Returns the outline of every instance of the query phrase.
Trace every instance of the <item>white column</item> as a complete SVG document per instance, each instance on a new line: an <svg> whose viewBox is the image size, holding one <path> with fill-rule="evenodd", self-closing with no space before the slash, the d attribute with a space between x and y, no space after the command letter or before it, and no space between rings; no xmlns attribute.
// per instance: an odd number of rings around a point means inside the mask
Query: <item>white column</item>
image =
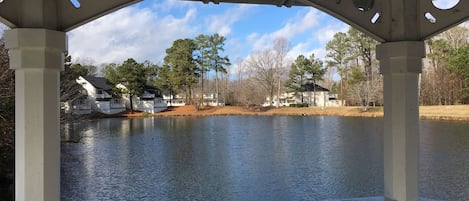
<svg viewBox="0 0 469 201"><path fill-rule="evenodd" d="M59 73L63 66L63 53L66 47L65 33L44 29L13 29L5 31L6 46L10 52L10 68L15 69L15 108L15 188L16 192L15 196L17 201L60 201L60 148L59 125Z"/></svg>
<svg viewBox="0 0 469 201"><path fill-rule="evenodd" d="M419 200L418 183L419 140L419 118L418 95L418 84L419 74L422 68L422 59L425 55L425 47L423 41L404 41L400 42L394 42L384 43L377 46L377 56L380 61L380 70L384 79L384 186L385 200L410 201L415 201Z"/></svg>

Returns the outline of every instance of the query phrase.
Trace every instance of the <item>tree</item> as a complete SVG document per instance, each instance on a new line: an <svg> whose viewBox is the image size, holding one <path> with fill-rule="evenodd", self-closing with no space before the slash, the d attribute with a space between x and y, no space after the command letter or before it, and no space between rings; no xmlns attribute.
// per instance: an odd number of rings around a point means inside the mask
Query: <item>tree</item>
<svg viewBox="0 0 469 201"><path fill-rule="evenodd" d="M427 57L429 61L429 65L425 67L422 73L421 90L422 103L431 105L436 104L447 104L448 100L446 94L445 86L448 84L447 77L450 73L448 71L447 67L447 62L451 48L448 42L441 38L439 39L430 39L426 41L427 47Z"/></svg>
<svg viewBox="0 0 469 201"><path fill-rule="evenodd" d="M204 90L204 85L205 79L204 81L205 73L209 70L210 66L210 61L209 57L210 51L209 47L210 47L209 41L209 37L210 36L201 34L194 39L194 42L196 46L196 52L197 50L196 57L196 61L199 67L201 80L201 103L203 106L204 102L203 98Z"/></svg>
<svg viewBox="0 0 469 201"><path fill-rule="evenodd" d="M291 46L289 41L285 38L281 37L282 38L276 38L274 41L273 49L275 56L276 62L275 60L276 70L276 74L278 84L277 89L277 107L281 106L280 105L280 95L282 83L282 81L286 81L286 78L281 76L287 73L285 73L287 69L286 65L287 61L286 62L287 55L290 50Z"/></svg>
<svg viewBox="0 0 469 201"><path fill-rule="evenodd" d="M350 55L350 43L347 34L342 32L337 32L339 33L334 34L333 39L326 44L327 58L330 59L326 62L328 67L336 69L340 77L340 93L339 95L341 99L345 99L344 90L346 88L344 80L347 80L348 70L347 65L352 58L352 55Z"/></svg>
<svg viewBox="0 0 469 201"><path fill-rule="evenodd" d="M426 41L427 53L427 62L424 63L421 79L420 99L422 104L429 105L445 105L459 103L464 101L464 81L462 76L449 65L448 60L452 58L451 54L455 53L456 50L463 47L468 44L467 38L469 34L468 29L462 26L457 26Z"/></svg>
<svg viewBox="0 0 469 201"><path fill-rule="evenodd" d="M275 55L271 48L257 53L251 56L248 60L248 65L254 73L253 79L257 81L260 87L266 91L270 101L269 105L272 106L272 104L276 83L276 79L277 71L275 63Z"/></svg>
<svg viewBox="0 0 469 201"><path fill-rule="evenodd" d="M468 45L463 46L463 47L455 49L450 52L450 56L448 60L448 67L451 72L453 72L458 75L463 82L462 85L462 93L460 98L461 100L460 101L465 104L469 102L469 67L468 69L469 63L469 45Z"/></svg>
<svg viewBox="0 0 469 201"><path fill-rule="evenodd" d="M158 67L158 75L155 80L155 84L158 88L162 89L162 92L169 95L170 99L170 104L172 104L172 101L173 95L177 93L179 89L178 90L177 83L175 73L171 68L172 67L166 64L161 65L163 66Z"/></svg>
<svg viewBox="0 0 469 201"><path fill-rule="evenodd" d="M314 54L312 54L309 59L302 55L298 56L294 63L291 64L291 68L289 74L289 78L286 85L290 92L294 92L296 94L301 93L301 102L304 102L303 92L307 89L303 86L309 82L313 82L313 96L315 96L315 87L316 83L320 80L322 80L323 75L325 74L326 70L323 66L323 62L315 58ZM314 101L314 106L316 104ZM315 97L313 100L315 101Z"/></svg>
<svg viewBox="0 0 469 201"><path fill-rule="evenodd" d="M196 49L196 45L193 40L189 39L181 39L174 41L172 46L166 50L167 55L164 59L164 67L161 69L163 74L164 79L160 80L171 88L171 92L174 92L180 89L186 91L186 98L189 97L189 102L192 102L192 91L195 87L198 79L200 75L200 69L197 65L194 56L194 52Z"/></svg>
<svg viewBox="0 0 469 201"><path fill-rule="evenodd" d="M201 70L202 84L202 103L203 105L204 83L204 73L205 73L211 70L215 70L215 81L217 98L219 98L219 93L218 72L225 74L227 73L226 68L227 66L231 65L229 60L227 56L221 57L219 53L224 51L224 43L226 39L225 37L218 34L213 35L200 35L195 38L195 42L197 49L198 53L198 57L197 61Z"/></svg>
<svg viewBox="0 0 469 201"><path fill-rule="evenodd" d="M0 119L6 119L13 118L14 111L15 85L15 79L14 74L15 76L14 70L9 68L9 60L8 51L5 47L5 42L2 36L0 39Z"/></svg>
<svg viewBox="0 0 469 201"><path fill-rule="evenodd" d="M350 28L348 32L351 50L354 57L356 57L360 58L362 63L367 80L371 80L373 75L373 69L372 69L374 61L375 55L374 56L375 50L375 48L378 43L377 41L365 34L353 28Z"/></svg>
<svg viewBox="0 0 469 201"><path fill-rule="evenodd" d="M445 39L451 47L456 49L459 48L460 48L468 44L469 32L469 31L466 27L460 26L456 26L446 31L441 34L442 38L446 38Z"/></svg>
<svg viewBox="0 0 469 201"><path fill-rule="evenodd" d="M311 77L308 79L313 82L313 88L314 106L316 106L316 97L315 99L316 91L316 83L319 81L323 80L323 77L326 71L327 70L323 67L323 63L322 61L315 58L314 54L312 54L309 59L309 60L311 63L310 69L309 69L308 73L309 73Z"/></svg>
<svg viewBox="0 0 469 201"><path fill-rule="evenodd" d="M358 101L359 103L365 111L368 109L370 103L376 104L381 92L377 87L382 86L382 81L381 77L378 72L378 67L376 58L375 53L375 48L378 43L373 39L365 34L351 27L348 32L349 39L350 43L350 49L354 58L356 58L355 63L355 71L362 71L365 77L365 79L355 83L353 87L356 88L351 92L358 97Z"/></svg>
<svg viewBox="0 0 469 201"><path fill-rule="evenodd" d="M83 66L80 64L73 64L71 61L71 55L68 55L68 53L65 53L64 70L60 72L60 101L72 101L77 98L85 94L81 94L82 86L76 82L76 79L81 76L91 75L89 69L93 68L89 66Z"/></svg>
<svg viewBox="0 0 469 201"><path fill-rule="evenodd" d="M289 77L286 83L286 86L289 92L294 92L296 96L299 93L301 96L301 100L302 104L304 102L304 98L303 93L305 90L303 86L305 83L306 85L308 67L309 68L311 66L311 62L303 55L299 55L296 59L294 63L291 64L291 67L289 73Z"/></svg>
<svg viewBox="0 0 469 201"><path fill-rule="evenodd" d="M113 83L117 84L121 84L125 86L126 90L118 90L122 94L129 94L130 106L131 111L133 114L133 97L142 95L144 92L144 87L147 81L147 73L145 68L143 64L136 62L133 58L129 58L120 65L110 65L106 67L104 72L106 79Z"/></svg>
<svg viewBox="0 0 469 201"><path fill-rule="evenodd" d="M15 145L14 141L15 141L14 137L15 131L14 125L15 97L15 76L14 70L9 68L9 60L8 51L5 47L4 39L1 36L0 41L0 129L0 178L9 178L9 183L13 183L14 178L11 178L11 175L14 175L15 163L15 153L14 149Z"/></svg>
<svg viewBox="0 0 469 201"><path fill-rule="evenodd" d="M215 72L215 83L216 87L217 105L218 107L219 101L219 92L218 73L220 72L224 74L228 73L227 72L226 67L230 65L231 65L229 60L227 56L221 57L218 53L224 51L224 42L226 38L217 34L213 34L215 35L209 36L209 40L208 42L210 50L208 56L210 60L210 69L214 70Z"/></svg>

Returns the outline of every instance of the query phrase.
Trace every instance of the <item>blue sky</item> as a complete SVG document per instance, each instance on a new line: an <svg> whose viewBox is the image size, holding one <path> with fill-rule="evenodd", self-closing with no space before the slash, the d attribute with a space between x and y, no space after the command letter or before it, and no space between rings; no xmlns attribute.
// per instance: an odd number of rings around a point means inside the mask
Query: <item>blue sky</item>
<svg viewBox="0 0 469 201"><path fill-rule="evenodd" d="M223 3L216 5L212 3L206 4L199 2L191 2L176 0L146 0L142 2L115 12L91 22L68 33L69 45L69 51L75 61L86 62L96 64L115 62L119 63L130 57L134 58L139 61L149 60L160 65L165 55L165 49L170 47L173 41L182 38L193 38L200 34L211 34L218 33L226 37L225 52L233 63L248 56L252 53L270 47L275 38L282 37L287 38L290 42L292 47L289 53L289 57L294 58L300 54L309 55L314 52L318 57L325 57L325 45L337 31L347 31L347 25L311 7L295 7L289 8L270 5L247 5Z"/></svg>

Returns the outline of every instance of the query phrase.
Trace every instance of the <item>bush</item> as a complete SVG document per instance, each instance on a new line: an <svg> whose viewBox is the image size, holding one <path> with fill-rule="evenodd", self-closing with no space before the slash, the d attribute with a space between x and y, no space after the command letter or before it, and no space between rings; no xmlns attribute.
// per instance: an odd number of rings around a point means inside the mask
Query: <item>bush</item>
<svg viewBox="0 0 469 201"><path fill-rule="evenodd" d="M296 104L290 104L289 107L308 107L308 103L298 103Z"/></svg>

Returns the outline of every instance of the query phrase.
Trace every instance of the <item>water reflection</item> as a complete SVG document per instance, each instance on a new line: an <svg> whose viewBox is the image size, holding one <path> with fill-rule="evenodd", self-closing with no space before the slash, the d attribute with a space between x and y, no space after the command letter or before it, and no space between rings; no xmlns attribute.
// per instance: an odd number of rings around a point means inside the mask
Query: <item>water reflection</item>
<svg viewBox="0 0 469 201"><path fill-rule="evenodd" d="M67 142L77 142L69 139L80 139L78 143L62 143L62 177L61 200L318 200L382 195L383 184L382 135L382 119L334 117L277 116L273 117L253 116L228 116L226 117L184 117L128 119L106 119L76 124L63 125L63 140ZM421 191L424 196L435 199L460 200L467 197L469 174L468 170L469 124L450 124L443 122L423 121L422 125L421 174Z"/></svg>

